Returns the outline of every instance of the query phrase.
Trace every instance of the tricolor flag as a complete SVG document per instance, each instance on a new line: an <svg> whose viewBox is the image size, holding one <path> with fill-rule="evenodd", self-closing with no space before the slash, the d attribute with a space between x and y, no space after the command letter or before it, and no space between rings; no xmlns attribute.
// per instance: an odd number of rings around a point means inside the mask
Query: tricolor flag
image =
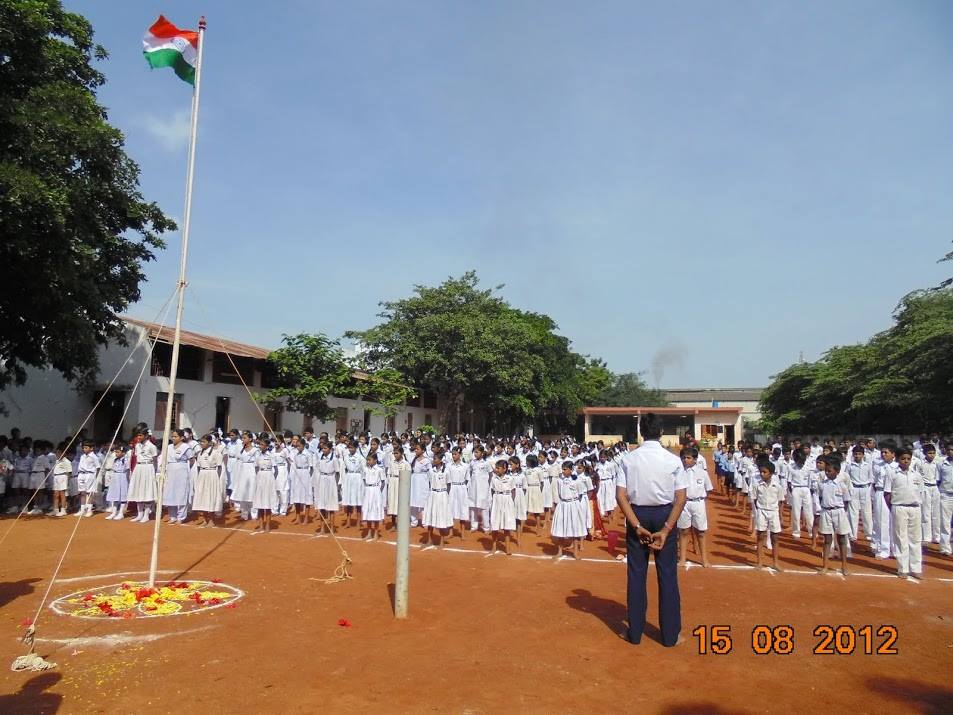
<svg viewBox="0 0 953 715"><path fill-rule="evenodd" d="M165 17L160 15L158 19L149 29L143 39L143 53L151 68L172 67L178 77L191 84L194 84L195 70L197 59L199 36L197 31L180 29L168 21Z"/></svg>

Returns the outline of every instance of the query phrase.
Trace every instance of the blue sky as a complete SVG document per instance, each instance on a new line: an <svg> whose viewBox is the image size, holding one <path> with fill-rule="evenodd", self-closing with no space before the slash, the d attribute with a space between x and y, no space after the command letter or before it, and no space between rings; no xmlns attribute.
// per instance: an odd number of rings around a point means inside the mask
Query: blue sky
<svg viewBox="0 0 953 715"><path fill-rule="evenodd" d="M378 301L406 296L414 283L433 284L474 267L485 285L506 284L501 293L517 307L550 314L579 351L604 358L616 372L641 371L664 387L759 386L802 354L812 360L832 345L858 342L889 325L891 311L903 294L953 274L953 265L936 265L953 240L953 4L942 2L490 2L307 2L66 0L65 7L87 15L111 57L101 66L109 81L99 95L142 169L142 191L175 218L182 215L190 89L169 71L150 71L141 55L141 35L160 12L181 27L196 27L199 11L208 17L189 274L197 299L186 306L186 327L264 346L277 346L283 333L322 332L334 336L374 324ZM148 267L142 300L129 314L150 320L175 285L179 236L168 236L169 247Z"/></svg>

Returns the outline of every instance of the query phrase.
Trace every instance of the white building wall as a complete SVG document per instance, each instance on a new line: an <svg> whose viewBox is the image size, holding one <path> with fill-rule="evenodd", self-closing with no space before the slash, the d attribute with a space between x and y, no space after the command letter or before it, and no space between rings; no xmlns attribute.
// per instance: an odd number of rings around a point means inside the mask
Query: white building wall
<svg viewBox="0 0 953 715"><path fill-rule="evenodd" d="M137 344L144 331L136 326L129 326L127 333L128 345L124 347L117 344L101 349L99 377L93 391L80 393L55 370L29 370L26 384L0 392L0 402L5 405L8 415L0 415L0 434L9 434L11 428L18 427L22 435L57 441L76 432L92 408L95 390L104 388L115 375L113 390L130 392L142 372L140 387L127 402L128 407L121 432L127 438L136 422L146 422L157 436L161 434L163 422L156 423L157 394L168 392L169 378L151 376L147 361L149 357L148 342ZM212 353L207 351L203 380L176 379L175 392L182 395L180 425L202 433L214 427L217 397L230 397L230 427L258 431L264 429L263 419L243 386L212 381ZM360 400L329 398L331 408L347 408L347 430L351 429L353 419L363 428L364 409L372 410L369 427L371 432L378 435L386 430L386 417L373 413L381 405ZM398 408L393 428L398 432L408 429L408 415L412 415L411 430L436 420L437 409L405 406ZM281 412L279 428L301 433L306 419L299 412ZM325 431L334 434L338 423L333 419L325 422L313 421L315 433ZM262 378L256 371L251 389L255 393L265 392L259 386ZM87 433L93 435L93 419L87 425Z"/></svg>
<svg viewBox="0 0 953 715"><path fill-rule="evenodd" d="M742 414L744 418L750 421L755 421L760 420L761 416L758 401L746 401L718 400L718 407L739 407L743 410ZM703 409L712 407L711 401L674 401L670 404L677 407L689 409Z"/></svg>

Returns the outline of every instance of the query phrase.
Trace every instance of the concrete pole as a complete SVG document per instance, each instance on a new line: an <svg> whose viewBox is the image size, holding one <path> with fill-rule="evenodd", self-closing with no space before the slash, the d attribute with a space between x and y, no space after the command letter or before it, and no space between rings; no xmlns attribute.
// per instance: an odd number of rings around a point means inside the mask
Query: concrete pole
<svg viewBox="0 0 953 715"><path fill-rule="evenodd" d="M408 615L409 563L410 527L410 498L412 475L410 471L401 473L398 490L397 539L395 577L395 590L394 605L395 619L406 619Z"/></svg>

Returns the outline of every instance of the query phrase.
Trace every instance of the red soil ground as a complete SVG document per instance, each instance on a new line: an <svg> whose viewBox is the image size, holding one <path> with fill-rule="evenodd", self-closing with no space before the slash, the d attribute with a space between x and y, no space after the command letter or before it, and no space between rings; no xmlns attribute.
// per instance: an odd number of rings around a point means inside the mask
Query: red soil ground
<svg viewBox="0 0 953 715"><path fill-rule="evenodd" d="M482 556L487 544L473 537L462 546L470 551L411 551L411 619L399 623L392 616L391 592L395 551L392 544L342 541L352 559L353 580L327 585L315 580L330 577L341 558L332 540L307 538L315 528L280 524L272 535L250 535L251 525L228 521L229 529L164 526L160 568L164 579L218 578L245 591L236 608L167 618L82 620L44 611L38 623L38 653L60 664L54 672L0 674L0 712L313 712L327 706L344 713L372 707L395 712L486 713L533 712L702 712L869 711L946 712L953 710L953 561L931 550L925 561L925 580L917 584L893 577L894 563L856 556L851 577L814 575L820 557L807 545L783 536L782 575L747 568L754 558L744 520L717 495L710 500L712 568L680 571L685 643L667 650L658 643L655 585L650 583L649 632L637 648L619 638L625 619L625 567L609 558L604 542L586 543L583 561L553 563L548 539L528 532L520 551L533 557ZM17 641L23 619L33 616L75 519L23 518L0 548L0 629L4 664L25 651ZM152 527L106 521L99 515L82 523L50 598L143 575L107 575L147 569ZM896 626L898 654L815 654L815 626ZM753 627L789 624L795 632L792 655L755 655L751 643ZM729 625L734 648L726 655L701 655L692 630L701 625ZM13 521L0 521L1 536ZM119 644L105 636L128 636Z"/></svg>

